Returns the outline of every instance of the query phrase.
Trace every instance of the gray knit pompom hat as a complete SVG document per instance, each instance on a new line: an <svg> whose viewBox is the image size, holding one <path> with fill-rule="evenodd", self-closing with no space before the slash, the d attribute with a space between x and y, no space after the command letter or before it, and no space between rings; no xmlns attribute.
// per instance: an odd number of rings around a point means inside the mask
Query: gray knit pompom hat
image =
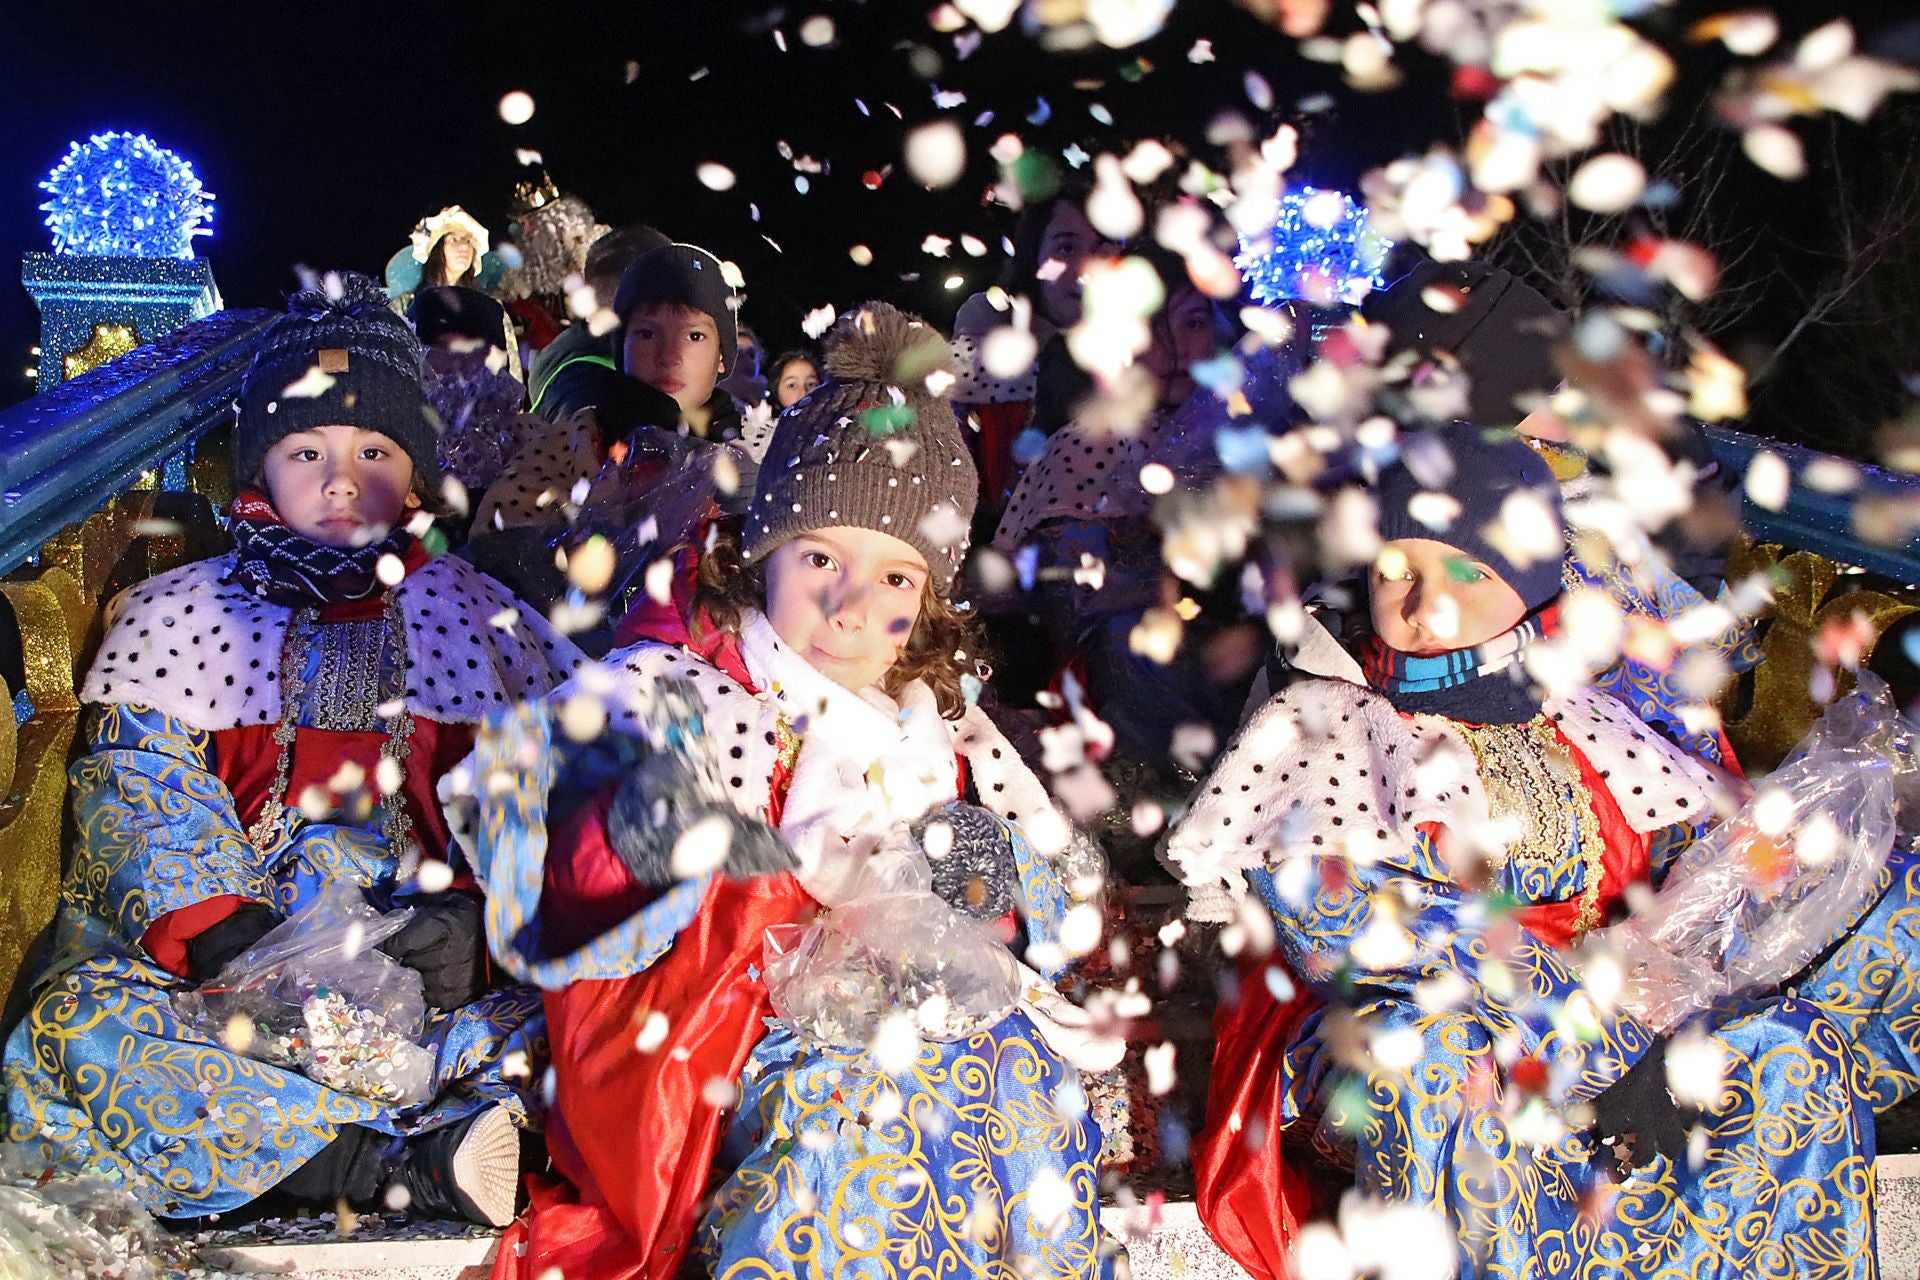
<svg viewBox="0 0 1920 1280"><path fill-rule="evenodd" d="M860 527L887 533L914 547L927 560L935 592L947 596L966 552L979 489L978 473L951 407L942 393L954 383L949 341L933 326L884 302L869 302L840 317L825 340L825 383L780 417L762 461L742 536L742 559L753 564L793 537L824 527Z"/></svg>

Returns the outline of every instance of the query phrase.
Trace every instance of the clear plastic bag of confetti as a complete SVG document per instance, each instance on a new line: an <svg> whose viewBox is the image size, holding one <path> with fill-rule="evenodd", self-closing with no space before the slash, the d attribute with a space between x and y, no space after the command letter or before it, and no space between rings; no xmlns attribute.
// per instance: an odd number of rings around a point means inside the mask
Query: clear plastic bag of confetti
<svg viewBox="0 0 1920 1280"><path fill-rule="evenodd" d="M425 1028L426 1008L420 975L379 952L376 945L407 924L411 911L379 913L354 884L331 882L308 904L198 988L174 995L174 1007L183 1020L207 1037L253 1059L294 1069L331 1088L398 1107L423 1103L432 1095L433 1054L417 1042Z"/></svg>
<svg viewBox="0 0 1920 1280"><path fill-rule="evenodd" d="M1883 681L1863 671L1856 691L1833 705L1790 757L1760 785L1743 808L1686 849L1649 905L1624 922L1595 934L1591 943L1618 956L1626 979L1624 1003L1656 1030L1664 1030L1721 998L1781 986L1840 938L1869 904L1899 830L1900 795L1915 783L1913 727L1899 716Z"/></svg>
<svg viewBox="0 0 1920 1280"><path fill-rule="evenodd" d="M874 1044L884 1025L904 1016L921 1040L958 1041L991 1027L1012 1011L1022 992L1017 964L988 924L959 913L931 891L931 874L923 853L909 841L887 841L843 883L853 890L809 925L781 926L767 931L765 975L774 1011L803 1034L822 1043L865 1048Z"/></svg>

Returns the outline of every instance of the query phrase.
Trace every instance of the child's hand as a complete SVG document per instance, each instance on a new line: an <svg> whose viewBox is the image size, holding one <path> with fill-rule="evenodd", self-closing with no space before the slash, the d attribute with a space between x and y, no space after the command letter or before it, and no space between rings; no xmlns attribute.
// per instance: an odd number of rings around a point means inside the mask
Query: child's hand
<svg viewBox="0 0 1920 1280"><path fill-rule="evenodd" d="M472 1002L485 992L488 982L483 904L476 896L455 890L416 898L411 904L416 914L401 929L378 947L384 954L421 975L425 1001L430 1008L453 1010Z"/></svg>
<svg viewBox="0 0 1920 1280"><path fill-rule="evenodd" d="M702 788L690 765L678 753L662 751L643 755L619 782L607 815L607 836L612 848L638 884L660 888L711 870L737 879L784 872L798 865L784 840L764 824L738 813L723 799L715 800ZM717 818L727 826L726 852L717 865L688 865L689 850L681 846L681 839L698 824Z"/></svg>
<svg viewBox="0 0 1920 1280"><path fill-rule="evenodd" d="M987 810L965 803L956 803L933 811L913 829L926 852L932 873L933 891L958 912L986 921L998 920L1014 909L1017 876L1010 833L1004 824Z"/></svg>
<svg viewBox="0 0 1920 1280"><path fill-rule="evenodd" d="M266 905L248 902L233 913L187 941L188 976L197 982L204 982L218 974L229 962L246 952L282 922L278 914Z"/></svg>

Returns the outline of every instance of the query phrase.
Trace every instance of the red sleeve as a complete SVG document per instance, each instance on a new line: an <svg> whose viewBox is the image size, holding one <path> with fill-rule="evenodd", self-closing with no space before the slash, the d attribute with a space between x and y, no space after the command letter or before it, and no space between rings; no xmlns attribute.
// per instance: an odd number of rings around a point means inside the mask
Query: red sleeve
<svg viewBox="0 0 1920 1280"><path fill-rule="evenodd" d="M174 910L153 921L142 936L141 943L156 963L177 976L189 977L186 945L188 941L234 914L253 900L237 895L220 895Z"/></svg>
<svg viewBox="0 0 1920 1280"><path fill-rule="evenodd" d="M661 888L639 884L611 845L606 823L617 784L611 784L564 821L552 834L544 874L540 909L540 950L549 957L574 951L622 921L659 895Z"/></svg>

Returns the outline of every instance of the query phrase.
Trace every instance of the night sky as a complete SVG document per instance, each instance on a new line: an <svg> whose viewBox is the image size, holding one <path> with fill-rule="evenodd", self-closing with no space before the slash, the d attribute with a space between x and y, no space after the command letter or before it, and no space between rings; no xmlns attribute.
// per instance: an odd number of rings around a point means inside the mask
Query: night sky
<svg viewBox="0 0 1920 1280"><path fill-rule="evenodd" d="M460 202L500 235L523 147L539 151L560 188L585 197L607 223L646 220L741 263L748 280L747 316L776 346L798 336L798 317L819 304L886 296L945 322L960 299L993 279L1011 214L982 204L995 168L985 149L1002 131L1017 131L1030 145L1116 147L1151 132L1181 139L1208 160L1207 125L1224 108L1243 112L1263 134L1283 119L1302 124L1305 145L1295 178L1350 186L1362 171L1435 138L1456 140L1472 108L1449 100L1445 66L1414 53L1402 59L1408 82L1390 94L1352 95L1329 68L1301 61L1290 42L1227 0L1184 0L1160 37L1128 51L1047 52L1016 23L964 58L926 23L931 2L821 0L782 8L698 0L635 0L616 6L473 3L461 5L6 4L0 15L0 257L14 281L19 253L48 247L34 184L77 137L112 128L143 131L191 160L217 198L214 234L200 242L229 305L273 305L294 282L293 263L378 271L420 216ZM933 87L968 95L951 116L964 125L991 109L993 125L969 130L973 163L962 182L942 192L920 191L900 167L874 192L861 175L895 163L908 127L938 116ZM0 403L21 397L38 315L22 288L0 284ZM1768 218L1790 223L1817 191L1786 191L1762 175L1751 186ZM538 104L530 124L510 128L496 112L501 94L527 90ZM831 165L800 195L778 144ZM704 189L693 171L709 159L736 169L739 185L722 194ZM837 44L807 48L797 29L816 12L836 20ZM1835 5L1789 5L1788 33L1808 28ZM1252 69L1273 88L1264 114L1248 102L1245 74ZM924 256L919 243L930 232L956 241L951 262ZM963 231L996 245L986 260L960 256ZM846 251L862 241L877 253L873 267L854 267ZM1196 38L1210 39L1216 61L1197 65L1187 58ZM1697 60L1701 85L1718 69L1710 49ZM949 293L940 282L958 270L968 287ZM1106 129L1089 112L1097 103L1116 120Z"/></svg>

